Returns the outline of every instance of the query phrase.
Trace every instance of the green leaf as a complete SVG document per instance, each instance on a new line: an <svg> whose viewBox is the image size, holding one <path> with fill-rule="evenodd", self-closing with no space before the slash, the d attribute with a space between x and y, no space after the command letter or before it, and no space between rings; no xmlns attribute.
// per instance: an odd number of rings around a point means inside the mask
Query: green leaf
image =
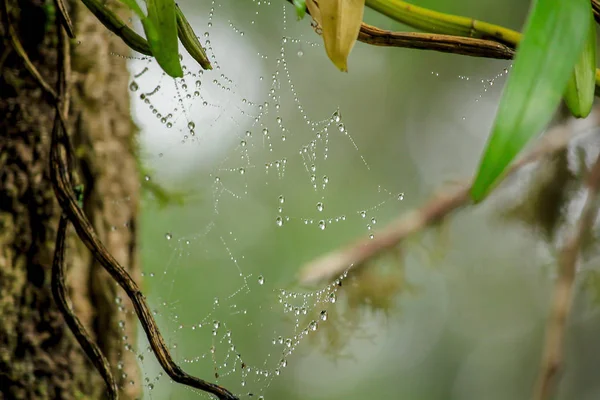
<svg viewBox="0 0 600 400"><path fill-rule="evenodd" d="M175 8L175 4L173 0L146 0L148 12L148 18L141 19L152 53L163 70L170 76L175 78L184 76L179 59L177 28Z"/></svg>
<svg viewBox="0 0 600 400"><path fill-rule="evenodd" d="M181 42L190 55L206 70L211 70L212 67L203 47L185 16L177 4L176 5L176 12L178 35Z"/></svg>
<svg viewBox="0 0 600 400"><path fill-rule="evenodd" d="M490 138L480 164L479 169L471 190L471 196L477 202L481 201L503 175L507 167L524 146L544 128L551 119L567 86L571 74L586 41L589 27L591 8L589 0L538 0L534 3L524 30L524 35L517 52L512 69L503 93Z"/></svg>
<svg viewBox="0 0 600 400"><path fill-rule="evenodd" d="M295 7L298 20L299 20L303 19L306 13L306 5L305 0L293 0L293 4Z"/></svg>
<svg viewBox="0 0 600 400"><path fill-rule="evenodd" d="M591 111L594 99L596 72L596 29L593 15L590 11L590 24L588 30L588 36L583 50L571 76L564 97L566 105L574 116L578 118L584 118L588 116Z"/></svg>
<svg viewBox="0 0 600 400"><path fill-rule="evenodd" d="M142 19L146 18L146 16L139 5L136 0L119 0L126 5L133 11L137 14L140 19Z"/></svg>

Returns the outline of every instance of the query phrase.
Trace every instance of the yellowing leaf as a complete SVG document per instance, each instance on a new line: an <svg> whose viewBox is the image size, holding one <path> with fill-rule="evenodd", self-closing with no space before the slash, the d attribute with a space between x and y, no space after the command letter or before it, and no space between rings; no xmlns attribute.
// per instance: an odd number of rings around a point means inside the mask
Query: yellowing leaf
<svg viewBox="0 0 600 400"><path fill-rule="evenodd" d="M365 0L320 0L319 3L323 39L327 53L332 62L343 72L347 72L347 59L358 37L363 16ZM308 1L309 10L312 14L311 8Z"/></svg>
<svg viewBox="0 0 600 400"><path fill-rule="evenodd" d="M315 0L306 0L306 6L309 12L313 19L318 25L319 29L320 28L322 27L322 23L321 14L319 8L319 3Z"/></svg>

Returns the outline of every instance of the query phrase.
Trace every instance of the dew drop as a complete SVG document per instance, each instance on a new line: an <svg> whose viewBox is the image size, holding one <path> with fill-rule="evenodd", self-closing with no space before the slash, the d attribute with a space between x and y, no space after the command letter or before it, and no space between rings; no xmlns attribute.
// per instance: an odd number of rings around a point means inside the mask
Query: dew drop
<svg viewBox="0 0 600 400"><path fill-rule="evenodd" d="M326 321L328 316L326 310L324 310L320 312L320 318L322 321Z"/></svg>
<svg viewBox="0 0 600 400"><path fill-rule="evenodd" d="M316 207L319 212L323 211L324 207L323 203L319 202L316 205Z"/></svg>
<svg viewBox="0 0 600 400"><path fill-rule="evenodd" d="M283 220L279 215L276 219L276 225L280 227L283 225Z"/></svg>
<svg viewBox="0 0 600 400"><path fill-rule="evenodd" d="M331 293L329 296L329 300L331 303L335 303L337 299L336 300L336 295L335 293Z"/></svg>
<svg viewBox="0 0 600 400"><path fill-rule="evenodd" d="M171 233L167 233L166 232L165 237L167 240L171 240L172 239L172 235Z"/></svg>
<svg viewBox="0 0 600 400"><path fill-rule="evenodd" d="M137 91L139 88L138 84L134 81L132 81L129 86L130 90L133 91Z"/></svg>
<svg viewBox="0 0 600 400"><path fill-rule="evenodd" d="M364 218L366 217L366 211L361 211L360 214L361 217Z"/></svg>
<svg viewBox="0 0 600 400"><path fill-rule="evenodd" d="M326 228L326 222L324 220L320 220L318 224L318 225L321 230L325 230Z"/></svg>
<svg viewBox="0 0 600 400"><path fill-rule="evenodd" d="M285 201L285 199L283 195L280 195L278 199L279 201L279 203L283 204Z"/></svg>
<svg viewBox="0 0 600 400"><path fill-rule="evenodd" d="M263 285L264 283L264 278L261 274L258 278L258 281L259 285Z"/></svg>
<svg viewBox="0 0 600 400"><path fill-rule="evenodd" d="M191 120L188 124L188 128L191 130L195 128L195 123L192 121Z"/></svg>

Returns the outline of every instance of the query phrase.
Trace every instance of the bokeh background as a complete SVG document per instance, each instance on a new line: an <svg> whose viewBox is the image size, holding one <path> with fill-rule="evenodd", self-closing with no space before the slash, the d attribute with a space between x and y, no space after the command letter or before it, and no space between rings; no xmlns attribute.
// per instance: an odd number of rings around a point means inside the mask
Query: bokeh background
<svg viewBox="0 0 600 400"><path fill-rule="evenodd" d="M144 185L159 185L171 202L162 205L156 190L147 191L142 204L140 245L146 293L176 358L188 371L212 381L218 372L219 381L244 398L305 399L517 400L530 398L538 369L555 265L552 248L523 225L503 219L499 211L510 195L451 216L444 226L414 237L403 246L402 256L372 265L373 271L398 270L407 281L385 296L391 306L377 312L368 307L350 308L342 286L334 303L319 303L311 293L327 286L299 287L296 275L308 261L349 242L373 234L402 213L418 206L433 193L473 174L489 132L510 62L406 49L374 47L358 42L349 59L349 74L339 73L327 58L320 37L311 29L309 17L297 22L293 7L283 0L266 2L229 0L195 2L185 0L180 5L220 68L200 74L193 62L184 57L188 75L176 85L153 64L137 57L131 60L133 118L139 126ZM580 289L569 325L564 373L557 399L600 400L600 313L589 297ZM526 1L456 0L416 0L412 3L521 30L529 5ZM281 347L276 338L294 336L295 324L307 322L285 312L278 295L280 289L299 293L296 303L318 313L325 308L331 317L297 346L280 369ZM206 396L176 385L163 376L140 335L138 350L144 374L145 398L191 399ZM368 9L364 21L383 29L412 30ZM235 356L238 352L252 368L269 372L269 376L245 375ZM374 285L370 290L378 293L377 281L356 281L352 284ZM303 116L322 123L313 131ZM234 339L235 350L224 334L225 325ZM345 313L351 324L332 317ZM346 132L339 132L335 110ZM327 141L322 126L328 126ZM213 337L215 320L219 326Z"/></svg>

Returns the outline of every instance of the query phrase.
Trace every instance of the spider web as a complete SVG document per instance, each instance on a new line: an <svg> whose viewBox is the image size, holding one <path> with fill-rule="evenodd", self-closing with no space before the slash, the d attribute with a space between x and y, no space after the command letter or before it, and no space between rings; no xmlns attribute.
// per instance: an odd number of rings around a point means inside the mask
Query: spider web
<svg viewBox="0 0 600 400"><path fill-rule="evenodd" d="M390 169L390 165L406 166L390 148L389 129L378 122L384 112L400 115L417 114L416 119L427 119L427 111L408 101L401 112L386 104L386 87L368 88L374 66L356 66L357 73L341 74L328 62L320 38L313 32L307 20L297 23L294 10L287 2L216 0L209 2L180 4L206 49L214 70L204 71L186 55L181 55L185 77L174 80L163 74L153 60L133 57L130 64L132 78L130 85L136 121L142 130L140 138L146 183L159 184L170 198L183 198L183 205L160 206L152 193L144 205L141 242L145 286L152 309L176 361L188 372L226 387L241 398L276 399L282 385L295 382L288 371L295 364L310 376L312 361L321 351L332 357L365 358L352 350L352 343L376 341L382 328L380 315L367 316L341 301L349 278L346 273L314 289L298 286L296 275L302 265L321 254L359 237L376 238L377 230L406 208L403 183ZM136 352L142 366L146 398L211 398L207 394L171 383L155 362L144 336L139 336L137 349L125 343L126 350ZM460 87L473 82L482 94L476 99L469 96L465 114L475 107L494 107L485 94L495 81L507 74L503 63L494 79L479 79L449 72ZM433 347L441 334L445 312L442 306L438 320L433 318L426 337L413 349L397 349L418 361ZM434 176L444 181L464 174L444 174L444 162L424 163L438 171L414 171L415 176ZM326 385L297 389L310 398L327 395ZM441 72L427 70L414 79L435 84ZM360 57L370 57L375 50L365 47L355 50L349 66ZM379 94L379 104L368 104L370 90ZM446 291L441 283L437 286L438 306ZM407 149L420 158L425 147ZM459 154L477 160L477 152L471 151ZM463 125L466 118L453 116L455 125ZM473 141L476 148L486 140L484 135ZM392 73L379 64L378 69L391 77ZM405 143L391 142L392 147L410 146ZM435 148L447 142L422 145ZM415 334L409 329L395 334Z"/></svg>

